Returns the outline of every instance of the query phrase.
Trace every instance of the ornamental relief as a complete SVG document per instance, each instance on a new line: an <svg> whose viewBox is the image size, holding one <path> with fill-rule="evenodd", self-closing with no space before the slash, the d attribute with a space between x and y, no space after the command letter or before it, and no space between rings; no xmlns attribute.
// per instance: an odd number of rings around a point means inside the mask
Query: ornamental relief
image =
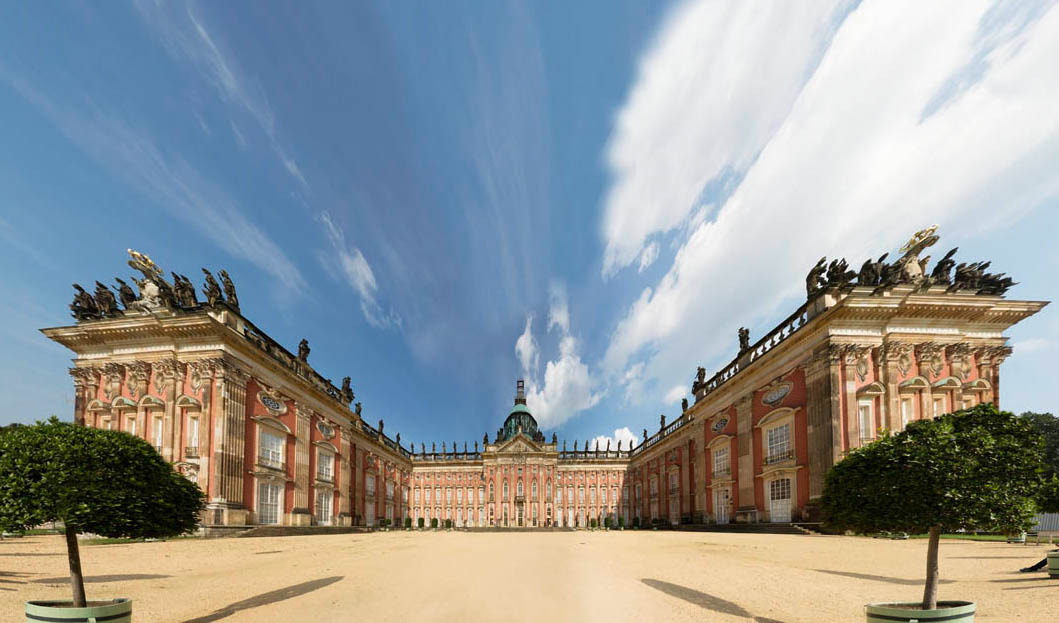
<svg viewBox="0 0 1059 623"><path fill-rule="evenodd" d="M105 399L109 402L121 394L121 388L124 381L125 371L125 367L116 363L106 363L103 369L103 391Z"/></svg>
<svg viewBox="0 0 1059 623"><path fill-rule="evenodd" d="M164 360L153 363L153 368L155 373L154 382L156 393L161 393L167 381L175 380L182 372L183 364L174 360Z"/></svg>
<svg viewBox="0 0 1059 623"><path fill-rule="evenodd" d="M965 381L968 380L972 369L971 358L971 349L969 343L956 343L948 346L945 351L949 362L952 375L957 377Z"/></svg>
<svg viewBox="0 0 1059 623"><path fill-rule="evenodd" d="M887 362L896 362L899 371L901 376L905 376L911 368L913 361L912 356L913 348L911 344L902 342L887 341L879 349L880 361Z"/></svg>
<svg viewBox="0 0 1059 623"><path fill-rule="evenodd" d="M150 376L151 368L151 364L141 361L136 361L127 365L126 387L130 395L133 399L137 399L141 396L147 394L148 382Z"/></svg>
<svg viewBox="0 0 1059 623"><path fill-rule="evenodd" d="M869 356L873 347L865 345L850 344L845 347L844 351L846 364L854 366L857 375L862 383L866 378L870 367Z"/></svg>
<svg viewBox="0 0 1059 623"><path fill-rule="evenodd" d="M943 355L944 350L944 346L931 342L918 343L915 347L915 353L919 366L920 377L929 378L936 378L940 375L945 363Z"/></svg>

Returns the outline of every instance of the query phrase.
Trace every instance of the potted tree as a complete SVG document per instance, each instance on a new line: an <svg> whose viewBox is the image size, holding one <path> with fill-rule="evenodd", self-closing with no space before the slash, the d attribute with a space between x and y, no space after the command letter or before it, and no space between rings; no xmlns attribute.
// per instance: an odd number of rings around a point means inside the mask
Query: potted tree
<svg viewBox="0 0 1059 623"><path fill-rule="evenodd" d="M1042 482L1043 439L1024 422L1007 412L1000 412L990 403L928 420L914 421L897 435L885 435L877 441L851 453L828 472L821 503L826 521L835 528L863 533L888 532L928 533L924 594L921 602L867 604L868 621L944 620L954 622L974 621L975 603L967 601L938 601L940 534L965 529L1009 532L1026 529L1030 523Z"/></svg>
<svg viewBox="0 0 1059 623"><path fill-rule="evenodd" d="M435 530L438 528L438 520L436 517L432 518L431 519L431 528Z"/></svg>
<svg viewBox="0 0 1059 623"><path fill-rule="evenodd" d="M446 530L447 530L451 531L452 527L452 520L448 518L446 519L445 520L445 525L444 523Z"/></svg>
<svg viewBox="0 0 1059 623"><path fill-rule="evenodd" d="M618 526L619 530L623 531L625 523L624 516L619 516L617 522L618 520Z"/></svg>
<svg viewBox="0 0 1059 623"><path fill-rule="evenodd" d="M411 517L405 517L404 524L406 531L411 530L412 525L412 521Z"/></svg>
<svg viewBox="0 0 1059 623"><path fill-rule="evenodd" d="M425 521L424 517L418 517L417 522L417 526L419 530L423 529L425 525Z"/></svg>
<svg viewBox="0 0 1059 623"><path fill-rule="evenodd" d="M63 522L69 563L72 597L71 601L27 601L24 609L28 620L60 621L131 621L132 600L122 598L87 601L85 593L77 535L86 532L113 538L160 538L188 533L196 529L203 506L203 494L196 485L175 472L148 442L125 433L75 426L52 417L49 421L21 427L0 436L0 529L22 531L47 522Z"/></svg>

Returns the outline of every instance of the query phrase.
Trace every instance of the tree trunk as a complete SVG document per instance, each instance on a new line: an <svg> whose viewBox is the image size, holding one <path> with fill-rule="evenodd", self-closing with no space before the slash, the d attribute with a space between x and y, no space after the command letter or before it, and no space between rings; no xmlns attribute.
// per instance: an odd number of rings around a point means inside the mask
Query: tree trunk
<svg viewBox="0 0 1059 623"><path fill-rule="evenodd" d="M77 530L70 526L66 526L65 532L68 551L68 556L71 582L71 586L73 594L73 607L80 608L86 607L86 599L77 538Z"/></svg>
<svg viewBox="0 0 1059 623"><path fill-rule="evenodd" d="M937 608L937 593L939 578L939 567L938 560L941 528L937 525L929 529L925 587L922 605L923 610L932 610Z"/></svg>

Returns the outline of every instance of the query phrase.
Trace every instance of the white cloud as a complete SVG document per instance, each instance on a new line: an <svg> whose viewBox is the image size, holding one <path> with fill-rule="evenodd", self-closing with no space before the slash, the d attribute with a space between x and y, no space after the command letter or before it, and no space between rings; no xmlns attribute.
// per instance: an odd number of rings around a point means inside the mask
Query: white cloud
<svg viewBox="0 0 1059 623"><path fill-rule="evenodd" d="M684 376L689 383L697 363L725 363L736 351L736 328L759 322L801 302L805 273L820 255L847 256L852 264L900 246L914 230L939 222L943 252L961 238L987 234L992 223L1013 219L1059 194L1059 74L1052 69L1059 54L1059 8L1053 5L1036 20L994 11L982 3L908 3L868 0L847 16L832 37L824 13L783 24L757 6L745 12L713 3L683 7L667 23L620 115L608 155L616 174L603 222L606 241L605 272L629 264L651 232L665 230L697 210L702 184L744 164L747 170L714 215L689 228L668 271L630 306L616 328L604 358L604 370L615 379L640 362L646 379L665 392ZM675 138L683 166L657 166L659 148ZM651 115L647 112L671 99L696 103ZM737 106L702 103L695 96L706 90ZM673 74L683 75L688 98L674 98ZM978 79L965 81L967 64L984 57ZM677 54L690 36L702 46L694 53ZM708 154L691 158L681 149L690 144ZM817 66L811 59L818 47L825 50ZM728 23L729 32L717 35L717 22ZM661 197L654 203L643 194L656 190ZM959 89L947 87L960 75ZM756 103L742 101L751 92Z"/></svg>
<svg viewBox="0 0 1059 623"><path fill-rule="evenodd" d="M634 444L638 442L638 438L632 432L628 427L622 427L614 430L613 434L609 436L605 435L601 435L594 438L591 443L590 449L595 449L597 443L600 450L606 450L608 442L610 442L610 448L616 451L619 447L619 441L621 450L630 450Z"/></svg>
<svg viewBox="0 0 1059 623"><path fill-rule="evenodd" d="M663 400L667 404L677 403L683 398L687 397L689 389L688 384L680 384L672 387L665 395Z"/></svg>
<svg viewBox="0 0 1059 623"><path fill-rule="evenodd" d="M649 51L640 60L637 80L617 118L605 155L614 180L606 199L602 230L606 246L602 270L605 278L640 258L647 238L653 233L677 228L696 205L707 184L729 172L744 172L780 126L830 37L837 16L843 15L849 2L755 4L701 2L684 4L671 11Z"/></svg>
<svg viewBox="0 0 1059 623"><path fill-rule="evenodd" d="M321 264L334 276L344 279L359 296L362 313L369 324L377 328L387 328L401 325L400 319L392 309L388 312L383 310L376 298L378 287L373 270L358 247L347 244L343 230L333 222L328 212L322 212L318 218L324 229L332 248L333 254L320 252L319 257ZM336 272L334 262L336 258L338 263Z"/></svg>
<svg viewBox="0 0 1059 623"><path fill-rule="evenodd" d="M532 333L532 327L533 315L528 315L526 319L525 329L516 342L515 350L520 363L523 374L528 377L535 376L539 363L539 349L536 341Z"/></svg>
<svg viewBox="0 0 1059 623"><path fill-rule="evenodd" d="M570 323L566 290L564 284L556 283L551 288L548 330L559 329L559 357L546 363L542 382L538 382L536 373L539 357L539 347L532 333L532 316L528 316L524 331L517 340L515 350L527 379L526 388L527 404L542 428L555 428L582 411L594 407L601 399L604 392L596 390L596 381L579 354L579 342L569 333Z"/></svg>
<svg viewBox="0 0 1059 623"><path fill-rule="evenodd" d="M642 272L652 264L659 257L659 244L655 241L644 247L640 254L639 261L639 267L638 272Z"/></svg>
<svg viewBox="0 0 1059 623"><path fill-rule="evenodd" d="M1013 348L1015 353L1020 354L1026 354L1048 350L1054 346L1053 340L1045 338L1030 338L1014 343Z"/></svg>

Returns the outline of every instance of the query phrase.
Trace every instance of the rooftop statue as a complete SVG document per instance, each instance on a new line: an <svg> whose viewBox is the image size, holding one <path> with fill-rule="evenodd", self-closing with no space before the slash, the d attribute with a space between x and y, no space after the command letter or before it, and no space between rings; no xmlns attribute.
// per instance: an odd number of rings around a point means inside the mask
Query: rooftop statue
<svg viewBox="0 0 1059 623"><path fill-rule="evenodd" d="M400 433L397 433L395 436L395 442L399 447L400 445Z"/></svg>
<svg viewBox="0 0 1059 623"><path fill-rule="evenodd" d="M750 348L749 335L749 331L746 327L741 327L738 331L739 351L742 353Z"/></svg>
<svg viewBox="0 0 1059 623"><path fill-rule="evenodd" d="M828 266L826 276L826 283L823 287L827 289L847 289L852 286L852 281L857 275L856 271L848 270L848 262L844 259L834 259Z"/></svg>
<svg viewBox="0 0 1059 623"><path fill-rule="evenodd" d="M128 265L142 274L144 278L140 279L133 278L139 290L139 298L132 307L142 310L147 311L161 307L166 307L172 305L172 291L162 276L162 270L146 255L128 248L128 252L132 259L128 260Z"/></svg>
<svg viewBox="0 0 1059 623"><path fill-rule="evenodd" d="M96 280L95 300L97 307L99 313L104 316L114 316L120 314L116 298L107 286Z"/></svg>
<svg viewBox="0 0 1059 623"><path fill-rule="evenodd" d="M610 448L611 442L609 438L607 441L606 447L606 451L609 453L610 452Z"/></svg>
<svg viewBox="0 0 1059 623"><path fill-rule="evenodd" d="M127 253L133 258L128 261L128 265L143 274L145 280L162 280L163 271L152 261L150 257L131 249L127 249Z"/></svg>
<svg viewBox="0 0 1059 623"><path fill-rule="evenodd" d="M479 453L479 448L477 440L474 443L474 453L477 454Z"/></svg>
<svg viewBox="0 0 1059 623"><path fill-rule="evenodd" d="M173 283L173 296L178 306L188 308L197 306L197 298L194 286L182 276L172 271Z"/></svg>
<svg viewBox="0 0 1059 623"><path fill-rule="evenodd" d="M347 404L351 402L355 399L355 395L351 387L351 377L347 376L343 378L341 387L340 391L343 398Z"/></svg>
<svg viewBox="0 0 1059 623"><path fill-rule="evenodd" d="M826 272L826 264L827 260L826 256L821 258L807 274L806 281L807 298L813 298L823 290L827 283L823 277Z"/></svg>
<svg viewBox="0 0 1059 623"><path fill-rule="evenodd" d="M618 447L617 449L620 454L622 447L622 440L618 440Z"/></svg>
<svg viewBox="0 0 1059 623"><path fill-rule="evenodd" d="M206 298L207 304L212 307L219 302L223 302L223 296L220 287L214 277L205 267L201 269L205 276L205 281L203 287L203 292Z"/></svg>
<svg viewBox="0 0 1059 623"><path fill-rule="evenodd" d="M879 286L882 282L884 269L886 265L885 260L889 253L884 253L877 261L873 261L869 258L862 266L857 279L857 285L862 286Z"/></svg>
<svg viewBox="0 0 1059 623"><path fill-rule="evenodd" d="M432 454L436 454L436 442L432 442Z"/></svg>
<svg viewBox="0 0 1059 623"><path fill-rule="evenodd" d="M359 418L361 415L362 409L362 405L360 402L356 402L358 403L355 403L355 413Z"/></svg>
<svg viewBox="0 0 1059 623"><path fill-rule="evenodd" d="M557 436L555 432L553 432L551 444L556 444L557 442Z"/></svg>
<svg viewBox="0 0 1059 623"><path fill-rule="evenodd" d="M124 309L128 310L136 301L139 297L126 282L119 278L115 277L115 281L119 284L118 292L118 296Z"/></svg>
<svg viewBox="0 0 1059 623"><path fill-rule="evenodd" d="M488 442L487 433L485 434L483 434L483 438L482 442L483 448L488 445Z"/></svg>
<svg viewBox="0 0 1059 623"><path fill-rule="evenodd" d="M239 311L239 303L234 284L226 270L222 269L219 273L225 296L229 305Z"/></svg>
<svg viewBox="0 0 1059 623"><path fill-rule="evenodd" d="M958 250L957 246L948 252L942 259L938 261L930 275L930 280L932 284L943 284L947 285L951 283L950 273L956 263L952 258Z"/></svg>
<svg viewBox="0 0 1059 623"><path fill-rule="evenodd" d="M307 339L303 339L299 342L298 349L298 359L303 362L307 362L308 357L310 353L310 348Z"/></svg>
<svg viewBox="0 0 1059 623"><path fill-rule="evenodd" d="M660 429L664 429L665 427L665 419L666 419L664 414L660 414Z"/></svg>
<svg viewBox="0 0 1059 623"><path fill-rule="evenodd" d="M69 307L73 316L77 320L86 320L98 317L98 307L94 298L78 284L72 284L76 291L73 301Z"/></svg>
<svg viewBox="0 0 1059 623"><path fill-rule="evenodd" d="M682 398L682 404L681 402L682 408L682 412L686 412L688 409L688 399L685 397L686 398Z"/></svg>
<svg viewBox="0 0 1059 623"><path fill-rule="evenodd" d="M381 436L382 433L383 435L384 425L384 419L379 419L377 429Z"/></svg>
<svg viewBox="0 0 1059 623"><path fill-rule="evenodd" d="M645 427L643 430L643 438L645 442L647 438L647 430Z"/></svg>

